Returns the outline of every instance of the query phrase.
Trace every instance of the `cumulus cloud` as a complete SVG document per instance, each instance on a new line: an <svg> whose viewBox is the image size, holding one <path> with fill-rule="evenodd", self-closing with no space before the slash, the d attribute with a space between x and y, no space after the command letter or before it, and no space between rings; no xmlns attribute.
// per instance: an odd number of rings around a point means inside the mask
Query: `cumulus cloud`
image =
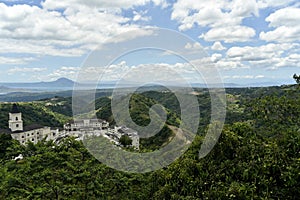
<svg viewBox="0 0 300 200"><path fill-rule="evenodd" d="M72 7L81 7L83 6L91 8L114 8L118 9L122 8L124 9L131 8L135 6L142 6L152 2L155 4L153 5L165 7L167 6L167 2L164 0L130 0L122 1L102 0L87 0L89 1L83 0L45 0L42 4L44 8L51 9L58 9Z"/></svg>
<svg viewBox="0 0 300 200"><path fill-rule="evenodd" d="M227 71L239 69L248 69L249 67L249 66L239 61L235 61L228 59L225 58L220 60L215 64L218 68L219 69L223 71Z"/></svg>
<svg viewBox="0 0 300 200"><path fill-rule="evenodd" d="M240 42L244 42L249 40L249 38L254 37L256 33L254 29L249 27L243 26L230 26L228 27L222 27L214 28L210 29L207 33L201 35L200 38L202 38L207 41L217 41L221 40L227 43Z"/></svg>
<svg viewBox="0 0 300 200"><path fill-rule="evenodd" d="M148 11L144 11L136 12L138 11L133 11L134 17L133 16L133 21L150 21L151 19L151 17L149 16L144 16L146 15Z"/></svg>
<svg viewBox="0 0 300 200"><path fill-rule="evenodd" d="M270 59L274 57L280 57L282 53L286 50L290 48L289 44L282 44L284 45L270 43L272 44L263 45L258 47L244 46L246 47L234 47L230 48L227 52L227 56L230 58L237 60L246 61L256 61Z"/></svg>
<svg viewBox="0 0 300 200"><path fill-rule="evenodd" d="M262 8L273 7L278 7L290 5L292 3L294 3L298 1L296 0L283 0L285 1L281 0L257 0L257 1L259 8L260 8L264 9Z"/></svg>
<svg viewBox="0 0 300 200"><path fill-rule="evenodd" d="M269 26L275 28L274 30L269 31L260 33L260 38L263 40L268 41L287 42L300 41L300 8L291 7L287 7L276 11L268 16L266 19L267 22L269 22Z"/></svg>
<svg viewBox="0 0 300 200"><path fill-rule="evenodd" d="M227 49L221 44L222 43L218 41L214 43L211 48L212 50L221 51Z"/></svg>
<svg viewBox="0 0 300 200"><path fill-rule="evenodd" d="M226 54L226 59L231 62L240 63L245 63L252 67L256 67L268 69L276 69L282 67L300 67L300 59L299 44L295 43L283 43L281 44L272 43L268 44L254 47L250 46L240 47L233 47L229 49Z"/></svg>
<svg viewBox="0 0 300 200"><path fill-rule="evenodd" d="M198 50L202 48L200 44L201 43L196 42L192 44L191 43L187 43L184 48L190 50Z"/></svg>
<svg viewBox="0 0 300 200"><path fill-rule="evenodd" d="M180 0L173 5L173 10L172 14L171 19L178 21L180 23L179 30L186 30L190 29L196 25L204 27L210 27L211 29L206 33L203 36L204 39L210 41L224 40L226 42L246 41L255 35L255 31L252 28L241 25L243 20L244 19L253 15L258 16L258 6L256 0L244 1L219 1L217 0L207 1ZM225 31L224 36L221 35ZM233 32L233 34L230 34L230 31Z"/></svg>
<svg viewBox="0 0 300 200"><path fill-rule="evenodd" d="M80 1L74 0L74 5L69 1L52 1L48 0L41 4L45 7L18 4L10 6L0 2L0 40L4 41L7 45L0 49L1 52L41 54L45 55L62 56L76 56L85 54L99 45L104 43L116 35L130 31L134 31L132 37L145 34L145 32L140 26L130 23L131 19L124 17L116 10L103 7L99 8L95 7L89 7L85 4L97 3L99 1ZM140 3L148 3L143 1L135 1L137 5ZM115 1L106 1L110 3ZM63 7L63 10L57 10Z"/></svg>
<svg viewBox="0 0 300 200"><path fill-rule="evenodd" d="M64 77L75 80L77 74L80 69L79 67L71 67L64 66L60 67L60 68L53 71L48 75L47 76L46 78L50 78L51 80L55 80L59 78Z"/></svg>
<svg viewBox="0 0 300 200"><path fill-rule="evenodd" d="M221 60L222 56L222 54L213 54L211 57L212 62L216 63L217 62L220 60Z"/></svg>
<svg viewBox="0 0 300 200"><path fill-rule="evenodd" d="M222 0L201 1L187 0L178 0L173 6L173 11L171 17L172 20L176 20L179 24L179 30L185 31L194 27L197 26L209 28L207 32L204 32L201 36L204 40L211 41L224 41L229 43L238 42L243 42L248 41L255 36L256 33L254 29L243 24L243 20L249 17L258 16L260 10L272 7L275 8L282 8L282 7L295 4L298 0L289 0L285 1L277 0L247 0L249 1L233 0L228 1ZM278 27L274 31L266 32L268 33L262 32L260 36L263 39L268 41L283 40L295 41L295 40L299 39L299 12L298 8L284 8L281 10L277 11L266 19L272 27Z"/></svg>
<svg viewBox="0 0 300 200"><path fill-rule="evenodd" d="M228 49L224 55L218 53L214 53L210 56L202 59L195 62L196 64L201 65L207 66L213 63L219 70L224 71L233 71L243 69L250 69L273 70L280 68L287 67L300 67L300 43L270 43L265 45L255 46L234 46ZM259 76L255 78L260 78Z"/></svg>

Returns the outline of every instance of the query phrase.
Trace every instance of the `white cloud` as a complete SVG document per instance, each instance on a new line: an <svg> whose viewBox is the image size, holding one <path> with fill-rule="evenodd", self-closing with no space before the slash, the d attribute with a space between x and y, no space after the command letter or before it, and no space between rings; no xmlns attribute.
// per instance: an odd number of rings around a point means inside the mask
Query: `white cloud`
<svg viewBox="0 0 300 200"><path fill-rule="evenodd" d="M298 1L296 0L257 0L259 8L263 8L262 9L269 7L277 7L286 6L292 3L294 3Z"/></svg>
<svg viewBox="0 0 300 200"><path fill-rule="evenodd" d="M47 70L47 68L40 68L34 67L36 68L31 68L23 67L25 68L19 67L13 67L15 68L10 69L7 71L9 75L10 75L18 73L22 74L23 73L31 73L42 72Z"/></svg>
<svg viewBox="0 0 300 200"><path fill-rule="evenodd" d="M285 1L279 0L250 0L246 1L236 0L217 0L205 1L183 0L178 0L173 6L173 11L170 19L176 20L179 24L179 30L184 31L192 28L196 25L203 27L209 28L208 31L203 33L200 37L207 41L224 41L228 43L249 41L256 33L254 28L243 25L243 20L249 17L258 16L260 9L273 8L282 8L282 7L295 4L298 0L289 0ZM277 28L274 31L264 32L260 34L261 39L268 41L273 41L277 40L284 41L294 41L299 40L300 31L299 24L299 8L284 8L271 15L265 20L270 21L270 26Z"/></svg>
<svg viewBox="0 0 300 200"><path fill-rule="evenodd" d="M165 8L169 6L169 3L165 0L153 0L151 1L155 4L153 5L160 6L163 8Z"/></svg>
<svg viewBox="0 0 300 200"><path fill-rule="evenodd" d="M223 40L227 42L246 41L255 35L254 29L241 25L244 18L258 15L258 6L256 0L242 1L238 0L228 1L222 1L218 0L206 1L182 0L178 0L173 6L173 13L172 11L171 19L178 21L180 23L179 30L186 30L191 29L194 25L198 25L204 27L208 27L212 28L206 33L202 35L205 40L212 41ZM225 30L225 36L222 35ZM230 34L230 31L233 31L233 34Z"/></svg>
<svg viewBox="0 0 300 200"><path fill-rule="evenodd" d="M101 9L105 8L124 9L131 8L135 6L142 6L152 2L157 6L165 7L169 4L164 0L124 0L120 1L106 0L45 0L42 4L44 8L51 9L59 9L71 7L83 7L83 6L91 8L101 8Z"/></svg>
<svg viewBox="0 0 300 200"><path fill-rule="evenodd" d="M225 58L223 59L222 59L215 64L218 68L218 69L227 71L231 70L240 69L248 69L249 67L249 66L242 63L243 62L229 60Z"/></svg>
<svg viewBox="0 0 300 200"><path fill-rule="evenodd" d="M281 44L275 44L271 43L271 44L264 45L257 47L246 46L244 47L234 47L230 48L227 52L227 56L232 59L244 61L256 61L270 59L274 57L280 57L283 52L289 48L289 44L279 45Z"/></svg>
<svg viewBox="0 0 300 200"><path fill-rule="evenodd" d="M0 53L23 53L34 54L43 55L62 56L66 57L71 56L79 56L84 54L89 49L85 49L85 47L79 48L70 48L59 46L61 47L57 47L49 42L36 40L32 40L10 39L0 39L1 46L0 51Z"/></svg>
<svg viewBox="0 0 300 200"><path fill-rule="evenodd" d="M143 16L146 15L148 11L144 11L136 12L138 11L133 11L134 17L133 16L133 21L150 21L151 19L151 17L149 16Z"/></svg>
<svg viewBox="0 0 300 200"><path fill-rule="evenodd" d="M101 9L90 7L76 7L77 4L72 5L69 1L59 1L57 7L53 7L53 10L49 10L35 6L25 5L17 5L9 6L0 2L0 40L5 42L6 45L1 44L0 52L7 53L25 53L60 56L78 56L86 53L115 36L128 31L134 31L131 37L146 34L139 25L131 24L130 19L122 16L118 11L106 9ZM61 6L59 4L69 5L63 12L54 10ZM76 1L76 3L82 3L90 1ZM57 1L45 1L45 5L51 2Z"/></svg>
<svg viewBox="0 0 300 200"><path fill-rule="evenodd" d="M255 75L257 76L253 75L235 75L231 76L225 78L227 79L231 78L234 79L261 79L266 77L263 75Z"/></svg>
<svg viewBox="0 0 300 200"><path fill-rule="evenodd" d="M221 51L227 49L221 44L222 43L218 41L214 43L211 48L212 50Z"/></svg>
<svg viewBox="0 0 300 200"><path fill-rule="evenodd" d="M228 27L223 27L213 28L211 29L206 33L200 36L200 38L202 38L206 40L207 41L219 41L221 40L227 43L238 42L244 42L249 40L250 38L255 36L255 30L252 28L244 26L230 26Z"/></svg>
<svg viewBox="0 0 300 200"><path fill-rule="evenodd" d="M75 80L74 79L76 78L77 74L80 69L79 67L68 67L64 66L60 68L55 70L48 75L47 76L46 78L48 79L49 77L51 80L55 80L59 78L63 77L71 79Z"/></svg>
<svg viewBox="0 0 300 200"><path fill-rule="evenodd" d="M288 8L285 8L278 10L275 12L269 15L266 19L267 22L270 22L270 26L272 27L285 26L297 26L299 25L300 13L300 8L286 7Z"/></svg>
<svg viewBox="0 0 300 200"><path fill-rule="evenodd" d="M155 63L151 64L142 64L135 66L127 66L125 71L118 72L119 76L122 80L133 82L152 83L150 82L170 83L183 84L186 82L198 82L202 80L202 78L196 68L194 68L191 64L187 63L177 63L173 64L163 63Z"/></svg>
<svg viewBox="0 0 300 200"><path fill-rule="evenodd" d="M18 58L10 57L6 57L0 56L0 64L10 64L8 65L15 64L25 64L31 61L35 60L36 59L32 57Z"/></svg>
<svg viewBox="0 0 300 200"><path fill-rule="evenodd" d="M300 41L300 8L288 7L276 11L268 16L265 21L269 22L269 27L273 27L276 29L266 32L261 32L259 37L263 40L268 41L287 42Z"/></svg>
<svg viewBox="0 0 300 200"><path fill-rule="evenodd" d="M213 54L211 57L212 62L216 63L217 62L220 60L221 60L222 56L222 54Z"/></svg>
<svg viewBox="0 0 300 200"><path fill-rule="evenodd" d="M199 44L201 43L196 42L192 44L191 43L187 43L184 48L190 50L198 50L202 48L203 47Z"/></svg>
<svg viewBox="0 0 300 200"><path fill-rule="evenodd" d="M75 80L77 76L77 82L94 82L101 81L118 81L123 80L126 82L147 82L151 84L152 80L166 82L175 82L180 80L191 81L197 82L197 81L201 80L201 77L197 70L191 64L187 63L174 63L176 64L160 63L143 64L133 65L128 65L125 61L121 61L121 62L107 66L99 66L80 68L73 69L69 70L65 70L61 68L51 73L50 78L55 79L59 77L66 77L71 78Z"/></svg>
<svg viewBox="0 0 300 200"><path fill-rule="evenodd" d="M282 67L300 67L300 59L299 44L295 43L285 43L279 44L271 43L269 44L263 45L255 47L248 46L242 47L233 47L228 50L226 54L226 60L232 62L241 63L245 63L252 67L256 67L268 69L276 69Z"/></svg>

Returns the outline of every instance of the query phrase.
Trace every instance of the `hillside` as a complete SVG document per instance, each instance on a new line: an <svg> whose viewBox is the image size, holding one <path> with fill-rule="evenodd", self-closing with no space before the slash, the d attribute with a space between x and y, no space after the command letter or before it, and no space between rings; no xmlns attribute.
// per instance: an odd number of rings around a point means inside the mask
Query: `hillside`
<svg viewBox="0 0 300 200"><path fill-rule="evenodd" d="M158 103L158 102L151 98L146 97L143 93L141 94L133 94L130 99L130 107L129 111L131 119L139 126L143 127L147 126L150 122L149 109L154 105ZM164 144L166 144L169 139L173 134L169 127L165 125L161 131L154 136L150 138L146 139L142 138L140 140L140 147L141 151L154 150L160 148ZM108 97L104 97L96 100L95 106L97 111L96 114L98 118L104 119L108 121L112 125L116 124L115 123L111 110L111 101ZM166 121L168 125L179 125L180 120L174 112L166 108L167 116L167 121ZM124 114L126 112L121 110L118 112L119 116L117 116L121 119L120 124L128 124L127 118ZM156 112L153 116L157 116L153 119L158 121L153 123L159 124L159 116ZM125 106L120 106L120 108L127 109ZM138 128L132 127L133 128L139 132Z"/></svg>
<svg viewBox="0 0 300 200"><path fill-rule="evenodd" d="M53 99L49 100L34 102L22 103L18 103L19 110L22 112L24 126L35 124L54 127L62 127L65 122L69 120L72 115L71 114L70 100L60 99ZM2 103L0 106L0 129L8 129L8 114L11 110L13 104L7 103Z"/></svg>
<svg viewBox="0 0 300 200"><path fill-rule="evenodd" d="M203 139L202 133L209 121L208 115L210 100L208 92L201 89L195 93L199 101L203 116L199 122L202 127L187 152L170 165L157 171L143 174L126 173L114 170L97 161L86 149L82 143L71 138L65 139L59 147L51 142L40 143L36 145L21 146L7 135L0 133L0 159L1 163L0 174L0 199L158 199L258 199L297 199L300 195L300 138L300 93L299 88L292 86L284 86L280 87L258 88L237 88L227 89L227 117L225 126L215 147L205 158L199 159L198 155ZM148 108L155 103L160 102L166 105L167 111L173 114L178 121L177 103L172 95L161 92L146 92L141 94L136 94L131 98L132 106L130 107L132 118L141 125L146 125L149 121ZM39 111L48 118L60 122L58 112L65 113L64 109L55 110L44 105L50 102L56 104L64 101L68 104L63 98L30 103L20 104L31 121L36 114L43 118ZM110 110L110 98L103 97L96 100L97 115L107 119L113 121ZM165 142L172 125L166 124L167 130L159 137L150 138L144 141L146 150L154 150ZM25 158L19 161L10 160L12 156L17 156L21 152ZM1 114L6 112L8 104L1 104ZM26 112L25 105L34 109L32 113ZM172 120L168 117L168 123L173 124Z"/></svg>

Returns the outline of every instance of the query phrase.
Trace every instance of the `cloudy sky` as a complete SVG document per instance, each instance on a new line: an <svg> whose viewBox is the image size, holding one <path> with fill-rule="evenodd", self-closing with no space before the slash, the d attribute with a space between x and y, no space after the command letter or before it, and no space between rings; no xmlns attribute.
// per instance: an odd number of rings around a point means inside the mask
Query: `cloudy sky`
<svg viewBox="0 0 300 200"><path fill-rule="evenodd" d="M0 82L19 82L50 81L61 77L65 77L76 80L77 74L90 52L100 45L108 43L120 34L131 33L130 37L121 40L128 40L149 34L144 28L157 27L175 30L192 38L194 42L188 42L181 47L182 51L204 48L209 58L218 69L224 82L241 84L258 82L293 83L292 75L300 72L300 0L196 0L122 0L118 1L106 0L33 0L29 1L21 0L1 0L0 5ZM119 63L113 63L113 66L120 66L127 68L134 66L148 66L150 62L144 60L147 55L140 52L123 59L118 59ZM159 59L153 59L150 64L156 64L162 67L166 66L181 69L187 71L187 65L174 57L166 56Z"/></svg>

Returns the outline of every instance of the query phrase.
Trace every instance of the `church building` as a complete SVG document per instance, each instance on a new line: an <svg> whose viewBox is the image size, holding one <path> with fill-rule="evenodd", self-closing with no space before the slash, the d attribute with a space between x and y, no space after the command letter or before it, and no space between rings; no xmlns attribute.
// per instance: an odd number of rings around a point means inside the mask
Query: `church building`
<svg viewBox="0 0 300 200"><path fill-rule="evenodd" d="M19 142L24 145L29 141L35 144L43 139L49 140L53 140L59 133L58 129L54 130L49 127L46 126L34 125L23 127L22 114L19 110L16 104L13 104L11 112L9 114L9 130L10 128L12 138L19 141Z"/></svg>

